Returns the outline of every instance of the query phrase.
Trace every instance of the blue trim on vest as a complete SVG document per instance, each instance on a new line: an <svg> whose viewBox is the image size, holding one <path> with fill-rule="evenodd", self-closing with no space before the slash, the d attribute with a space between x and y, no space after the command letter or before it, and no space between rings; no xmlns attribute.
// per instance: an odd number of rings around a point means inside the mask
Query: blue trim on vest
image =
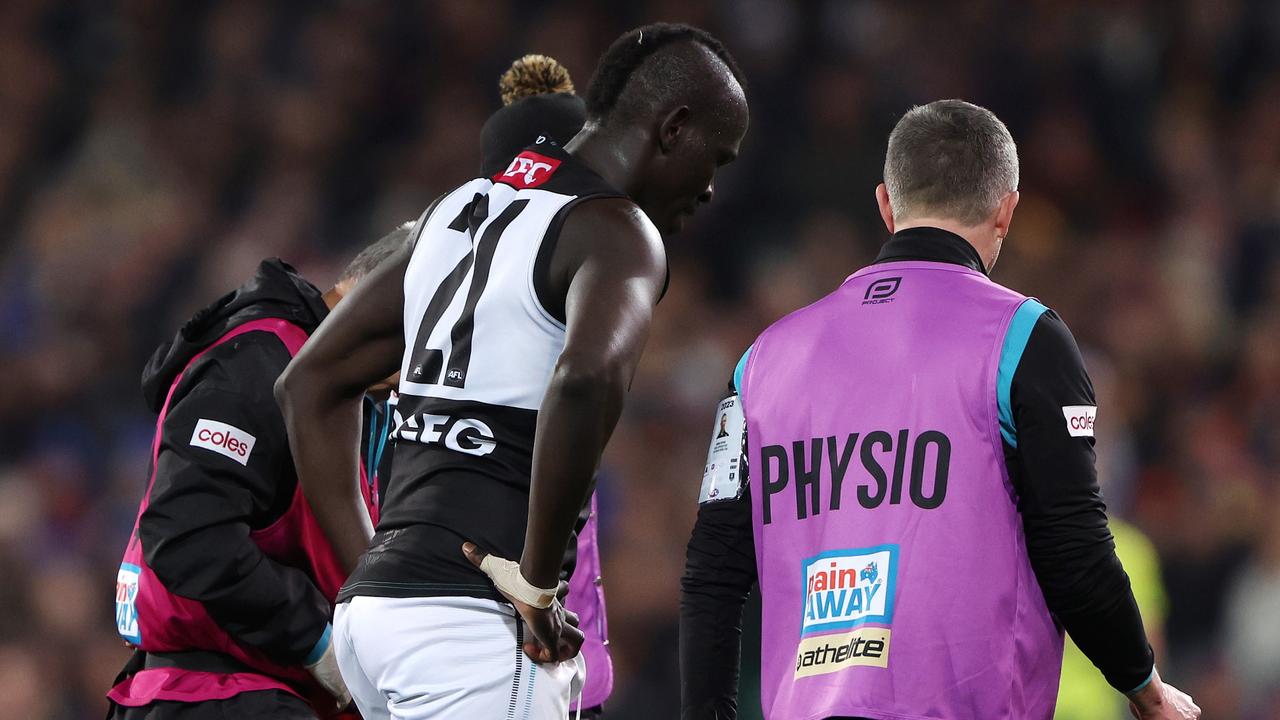
<svg viewBox="0 0 1280 720"><path fill-rule="evenodd" d="M380 466L389 435L391 419L391 415L388 403L384 402L378 406L380 415L381 422L378 432L378 444L373 460L373 472L369 473L371 483Z"/></svg>
<svg viewBox="0 0 1280 720"><path fill-rule="evenodd" d="M326 624L324 631L314 647L308 655L303 661L303 666L309 666L314 665L320 661L331 644L332 624Z"/></svg>
<svg viewBox="0 0 1280 720"><path fill-rule="evenodd" d="M736 366L733 373L733 385L735 390L742 396L742 385L748 359L753 346L751 346L744 352Z"/></svg>
<svg viewBox="0 0 1280 720"><path fill-rule="evenodd" d="M997 395L999 424L1002 437L1007 444L1014 448L1018 446L1011 406L1011 383L1035 324L1043 313L1047 311L1047 307L1034 299L1027 299L1016 310L1006 333L1001 352L997 376Z"/></svg>
<svg viewBox="0 0 1280 720"><path fill-rule="evenodd" d="M1153 668L1151 672L1143 682L1133 689L1124 693L1126 696L1131 697L1149 685L1155 676L1156 669L1153 664Z"/></svg>
<svg viewBox="0 0 1280 720"><path fill-rule="evenodd" d="M389 405L386 401L377 402L366 395L364 401L367 405L367 413L371 418L366 454L365 467L368 482L372 485L383 456L390 431L391 415Z"/></svg>
<svg viewBox="0 0 1280 720"><path fill-rule="evenodd" d="M368 432L366 440L366 451L364 462L366 476L371 477L376 468L373 457L377 448L376 435L381 422L376 402L366 395L363 399L365 415L370 419Z"/></svg>

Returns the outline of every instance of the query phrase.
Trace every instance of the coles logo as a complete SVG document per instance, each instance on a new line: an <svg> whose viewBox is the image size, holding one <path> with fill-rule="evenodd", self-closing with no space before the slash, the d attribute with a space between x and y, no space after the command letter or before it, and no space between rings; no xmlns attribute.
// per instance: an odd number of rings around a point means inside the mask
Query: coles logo
<svg viewBox="0 0 1280 720"><path fill-rule="evenodd" d="M1097 410L1096 406L1066 406L1062 408L1065 418L1068 432L1071 437L1094 437L1094 432Z"/></svg>
<svg viewBox="0 0 1280 720"><path fill-rule="evenodd" d="M516 156L511 162L506 170L493 178L497 182L502 182L520 189L533 188L545 183L561 164L560 160L530 151L525 151Z"/></svg>
<svg viewBox="0 0 1280 720"><path fill-rule="evenodd" d="M200 419L196 426L189 445L207 449L218 453L246 466L256 440L255 436L229 424L207 419Z"/></svg>

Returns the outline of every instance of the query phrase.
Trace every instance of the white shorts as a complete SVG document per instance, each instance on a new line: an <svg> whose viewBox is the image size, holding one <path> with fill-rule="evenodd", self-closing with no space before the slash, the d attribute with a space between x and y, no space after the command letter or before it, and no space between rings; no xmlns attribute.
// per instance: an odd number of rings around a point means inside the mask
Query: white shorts
<svg viewBox="0 0 1280 720"><path fill-rule="evenodd" d="M575 660L552 664L536 664L521 650L524 628L510 606L490 600L466 597L391 598L359 596L337 606L334 624L334 646L341 673L365 720L489 720L564 720L567 716L571 692L579 691L578 668Z"/></svg>

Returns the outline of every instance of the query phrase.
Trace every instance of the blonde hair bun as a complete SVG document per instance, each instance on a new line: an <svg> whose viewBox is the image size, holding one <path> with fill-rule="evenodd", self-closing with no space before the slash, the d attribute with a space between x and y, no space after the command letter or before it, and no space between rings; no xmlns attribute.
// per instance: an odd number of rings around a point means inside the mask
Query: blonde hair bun
<svg viewBox="0 0 1280 720"><path fill-rule="evenodd" d="M499 80L499 90L504 106L509 105L523 98L550 93L574 93L574 87L568 70L554 58L539 54L530 54L516 60Z"/></svg>

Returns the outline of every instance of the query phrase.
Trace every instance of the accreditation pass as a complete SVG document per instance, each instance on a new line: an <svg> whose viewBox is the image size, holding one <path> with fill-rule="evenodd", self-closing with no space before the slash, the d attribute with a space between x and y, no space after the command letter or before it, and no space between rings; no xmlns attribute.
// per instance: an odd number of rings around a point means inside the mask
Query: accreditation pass
<svg viewBox="0 0 1280 720"><path fill-rule="evenodd" d="M739 395L735 394L722 400L718 405L699 497L699 504L737 499L741 496L745 469L742 465L742 455L745 422Z"/></svg>

